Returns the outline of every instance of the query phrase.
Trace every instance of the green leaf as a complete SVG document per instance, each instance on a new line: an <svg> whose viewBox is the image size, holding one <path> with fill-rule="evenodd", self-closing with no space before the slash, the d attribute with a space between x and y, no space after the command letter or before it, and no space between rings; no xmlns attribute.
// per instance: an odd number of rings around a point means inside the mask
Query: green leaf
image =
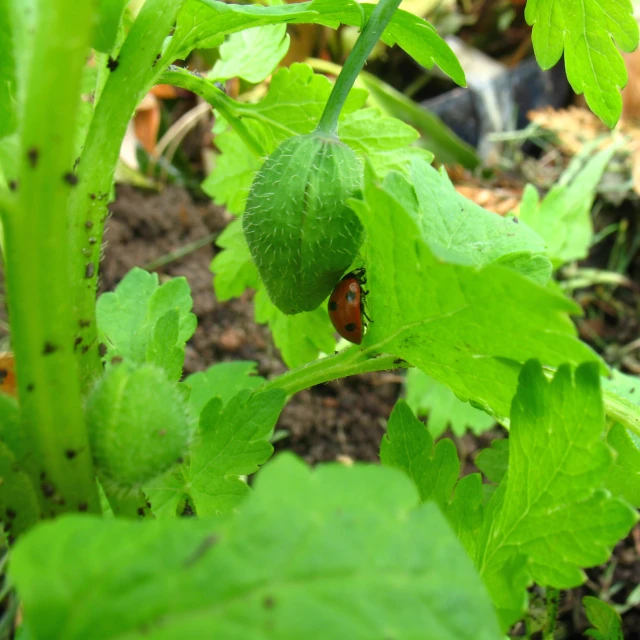
<svg viewBox="0 0 640 640"><path fill-rule="evenodd" d="M370 292L368 297L369 315L374 320L364 338L362 348L366 354L387 353L407 361L447 386L461 399L468 399L506 421L522 363L533 357L539 358L549 367L568 361L575 363L597 359L596 355L576 338L576 329L567 314L579 312L579 308L570 300L542 287L511 269L490 265L479 270L469 266L444 263L433 256L428 245L428 229L421 230L416 221L401 204L382 188L367 181L364 202L351 201L367 230L367 239L361 252L365 261Z"/></svg>
<svg viewBox="0 0 640 640"><path fill-rule="evenodd" d="M244 389L234 396L224 407L221 398L212 398L200 413L200 426L185 462L165 476L144 486L144 490L152 504L152 508L156 516L175 517L177 509L186 497L197 514L202 517L229 513L245 499L250 489L240 476L252 474L269 459L273 451L269 438L285 402L286 394L280 390L252 393L250 389Z"/></svg>
<svg viewBox="0 0 640 640"><path fill-rule="evenodd" d="M220 48L220 56L207 76L212 79L223 80L238 77L252 83L262 82L272 72L288 51L290 39L286 31L286 24L281 24L248 29L231 35Z"/></svg>
<svg viewBox="0 0 640 640"><path fill-rule="evenodd" d="M14 454L5 443L0 442L0 521L11 544L14 539L35 525L39 519L39 510L37 498L32 484L28 476L19 465Z"/></svg>
<svg viewBox="0 0 640 640"><path fill-rule="evenodd" d="M197 321L195 315L191 313L192 301L188 283L184 277L172 279L159 286L157 274L134 268L120 282L115 291L101 295L97 303L97 319L100 340L107 346L107 359L117 355L138 364L147 362L161 364L169 376L176 380L180 377L185 343L194 333Z"/></svg>
<svg viewBox="0 0 640 640"><path fill-rule="evenodd" d="M249 361L235 361L214 364L205 371L192 374L186 378L183 384L191 388L188 402L192 415L199 416L207 403L216 396L225 404L242 389L255 389L265 381L261 376L256 375L256 363Z"/></svg>
<svg viewBox="0 0 640 640"><path fill-rule="evenodd" d="M375 5L335 0L317 0L289 5L266 7L255 5L234 5L212 0L187 0L179 16L175 32L169 44L166 55L173 60L179 58L183 59L195 48L208 46L220 36L263 25L283 23L313 23L320 24L336 29L341 23L361 27L363 15L369 17ZM412 14L397 10L381 39L389 46L396 44L423 66L429 68L436 64L458 84L465 85L464 72L451 49L430 24Z"/></svg>
<svg viewBox="0 0 640 640"><path fill-rule="evenodd" d="M481 450L474 462L480 471L492 482L497 484L501 482L508 469L509 461L509 439L496 439L491 442L490 448Z"/></svg>
<svg viewBox="0 0 640 640"><path fill-rule="evenodd" d="M421 136L418 144L433 153L440 164L448 165L459 164L469 169L474 169L479 163L475 149L463 141L440 120L437 116L404 95L372 74L362 71L358 78L370 92L369 102L378 105L388 114L414 127L420 132Z"/></svg>
<svg viewBox="0 0 640 640"><path fill-rule="evenodd" d="M613 607L595 597L589 596L585 596L582 600L588 620L596 628L585 631L585 635L600 640L624 640L622 629L622 622L620 616Z"/></svg>
<svg viewBox="0 0 640 640"><path fill-rule="evenodd" d="M640 378L622 373L616 370L612 370L609 376L601 379L607 413L613 420L617 420L627 428L629 435L637 447L640 448Z"/></svg>
<svg viewBox="0 0 640 640"><path fill-rule="evenodd" d="M463 264L482 266L494 263L513 268L541 284L546 284L551 274L551 266L545 258L544 240L524 224L519 224L517 218L498 216L464 197L456 191L444 169L438 171L424 162L414 161L411 168L411 182L413 189L415 208L412 213L430 247L435 254Z"/></svg>
<svg viewBox="0 0 640 640"><path fill-rule="evenodd" d="M13 0L0 0L0 49L3 60L0 66L0 139L15 132L18 124L17 105L16 58L13 33L14 27L10 5L13 4Z"/></svg>
<svg viewBox="0 0 640 640"><path fill-rule="evenodd" d="M525 16L527 23L533 26L532 38L537 61L543 69L549 69L557 63L564 50L566 74L573 89L578 95L584 93L589 107L611 128L615 125L621 114L622 102L619 90L627 84L627 74L623 60L615 46L626 52L634 51L638 43L638 26L633 16L632 3L627 0L612 3L605 0L587 0L581 3L561 2L554 0L531 0L526 5Z"/></svg>
<svg viewBox="0 0 640 640"><path fill-rule="evenodd" d="M26 452L24 427L21 423L21 414L16 400L10 396L0 393L0 441L8 447L18 460L21 460Z"/></svg>
<svg viewBox="0 0 640 640"><path fill-rule="evenodd" d="M262 287L256 268L252 261L250 252L243 233L241 220L233 220L225 229L216 241L217 245L223 249L213 259L210 268L214 275L214 286L217 299L224 301L241 295L248 288L258 289Z"/></svg>
<svg viewBox="0 0 640 640"><path fill-rule="evenodd" d="M202 183L202 189L213 198L216 204L226 206L229 212L237 215L242 213L251 185L253 177L260 167L262 163L244 143L238 134L231 129L215 136L215 144L221 154L216 157L216 164L214 169ZM227 230L217 239L217 244L224 247L225 237ZM240 225L238 233L242 233Z"/></svg>
<svg viewBox="0 0 640 640"><path fill-rule="evenodd" d="M433 154L423 149L408 146L418 139L419 135L417 131L400 120L383 114L381 110L374 108L367 108L358 110L346 116L340 124L338 134L342 142L346 143L359 155L367 158L380 177L384 177L389 171L394 170L408 173L412 161L419 158L429 164L433 159Z"/></svg>
<svg viewBox="0 0 640 640"><path fill-rule="evenodd" d="M114 46L116 41L120 24L124 10L130 0L98 0L98 22L94 33L93 46L96 50L105 53L110 53Z"/></svg>
<svg viewBox="0 0 640 640"><path fill-rule="evenodd" d="M169 378L176 381L180 379L184 362L184 347L177 346L179 330L179 315L177 309L170 309L157 322L147 347L146 361L165 370Z"/></svg>
<svg viewBox="0 0 640 640"><path fill-rule="evenodd" d="M260 323L267 323L272 333L274 341L280 350L282 359L291 369L307 363L317 358L319 353L332 353L335 347L334 330L329 319L326 307L323 303L315 310L294 315L286 315L277 309L270 300L265 290L261 289L257 293L254 300L256 321Z"/></svg>
<svg viewBox="0 0 640 640"><path fill-rule="evenodd" d="M41 525L15 549L9 573L24 606L25 620L36 640L55 637L101 639L145 634L152 639L220 637L229 640L252 638L326 640L368 640L385 637L407 640L428 635L439 640L499 640L501 636L489 600L469 560L435 505L429 503L416 509L417 494L407 479L396 471L373 466L323 465L312 471L288 453L279 457L260 474L253 494L236 515L223 521L192 519L132 522L73 516Z"/></svg>
<svg viewBox="0 0 640 640"><path fill-rule="evenodd" d="M434 448L433 439L427 427L415 417L411 409L403 400L398 400L389 418L386 434L381 441L380 458L383 465L400 469L408 474L417 488L422 501L434 500L443 510L449 502L460 471L460 467L455 446L450 439L441 439Z"/></svg>
<svg viewBox="0 0 640 640"><path fill-rule="evenodd" d="M520 220L526 223L543 238L547 246L547 253L554 266L558 267L565 263L581 259L587 256L593 237L591 211L599 181L611 158L617 149L614 144L588 159L579 172L575 167L570 167L565 173L558 184L554 185L541 203L534 185L527 185L523 194L519 215Z"/></svg>
<svg viewBox="0 0 640 640"><path fill-rule="evenodd" d="M608 443L617 453L616 462L607 479L606 486L614 496L623 498L636 508L640 508L640 443L636 442L622 425L616 423L608 433Z"/></svg>
<svg viewBox="0 0 640 640"><path fill-rule="evenodd" d="M480 474L474 473L462 477L457 483L452 498L446 509L445 514L456 535L464 547L469 557L474 558L477 552L478 538L482 528L484 517L484 486Z"/></svg>
<svg viewBox="0 0 640 640"><path fill-rule="evenodd" d="M603 439L604 415L599 383L598 367L594 362L581 365L574 371L567 365L562 365L548 383L539 362L531 360L522 368L516 395L512 403L508 470L499 488L490 501L478 545L476 563L498 611L504 628L516 621L524 609L526 599L525 589L531 579L540 585L566 589L578 586L586 579L581 569L606 562L614 544L627 534L637 519L632 508L601 489L612 466L612 454Z"/></svg>
<svg viewBox="0 0 640 640"><path fill-rule="evenodd" d="M448 387L438 382L419 369L409 369L405 381L407 403L417 415L428 415L428 428L433 438L437 438L450 426L455 435L462 436L468 429L477 434L484 432L495 424L495 420L484 412L458 399Z"/></svg>

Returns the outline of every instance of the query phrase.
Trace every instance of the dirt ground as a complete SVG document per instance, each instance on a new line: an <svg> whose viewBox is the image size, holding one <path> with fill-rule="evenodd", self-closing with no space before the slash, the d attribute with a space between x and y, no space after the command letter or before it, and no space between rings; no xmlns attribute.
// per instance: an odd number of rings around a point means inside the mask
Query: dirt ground
<svg viewBox="0 0 640 640"><path fill-rule="evenodd" d="M275 445L277 450L290 449L310 463L335 460L347 456L355 460L377 462L380 442L389 413L402 391L402 377L395 373L375 373L333 382L304 391L292 398L281 415L277 428L286 431L286 436ZM100 272L102 290L112 290L131 267L147 265L180 247L222 230L230 219L228 214L208 201L194 202L188 192L178 187L168 187L161 193L140 191L128 186L118 186L116 201L110 207L112 215L108 223L105 252ZM210 244L157 269L160 277L186 276L191 288L199 327L187 347L185 373L202 370L217 362L242 359L256 361L260 375L268 378L281 374L285 369L267 328L254 322L251 295L224 303L215 299L209 265L215 253L215 244ZM640 527L636 527L632 535L618 544L611 563L588 571L589 580L583 587L563 593L561 604L561 626L557 638L581 638L587 625L580 599L585 595L601 595L609 587L619 582L624 585L611 599L622 604L632 588L640 582ZM474 470L472 461L477 450L487 446L491 439L502 435L498 428L477 438L470 435L455 439L466 473ZM631 610L624 615L625 639L640 638L640 610ZM524 634L524 628L516 628L515 632Z"/></svg>

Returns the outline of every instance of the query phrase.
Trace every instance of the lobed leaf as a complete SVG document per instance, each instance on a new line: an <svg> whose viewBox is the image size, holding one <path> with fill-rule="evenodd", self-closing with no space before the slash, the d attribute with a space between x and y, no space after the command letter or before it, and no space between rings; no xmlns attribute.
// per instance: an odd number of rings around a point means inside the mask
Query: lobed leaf
<svg viewBox="0 0 640 640"><path fill-rule="evenodd" d="M236 77L241 78L251 83L259 83L271 74L288 51L290 39L286 31L286 24L276 24L247 30L232 34L220 47L220 56L207 76L216 80L225 80Z"/></svg>
<svg viewBox="0 0 640 640"><path fill-rule="evenodd" d="M145 485L144 490L151 502L155 516L175 517L179 506L187 499L194 510L200 517L230 513L246 498L250 488L240 477L253 473L271 457L273 450L269 438L285 402L286 395L281 389L254 393L249 389L242 389L223 407L222 399L215 397L207 403L200 413L200 425L186 459L166 475Z"/></svg>
<svg viewBox="0 0 640 640"><path fill-rule="evenodd" d="M341 23L361 27L363 19L371 14L374 5L341 0L315 0L295 4L264 7L257 5L233 5L213 0L187 0L179 16L175 32L170 41L165 56L172 59L185 58L194 48L211 46L218 43L221 36L254 27L282 23L313 23L320 24L336 29ZM390 46L397 44L422 65L430 69L435 63L458 84L465 85L464 73L457 59L449 47L432 26L424 20L406 12L397 10L381 39Z"/></svg>
<svg viewBox="0 0 640 640"><path fill-rule="evenodd" d="M428 423L429 431L434 439L439 436L450 426L453 433L458 436L463 436L468 429L476 434L482 433L490 428L495 424L495 420L484 412L457 398L453 392L445 385L435 380L419 369L413 368L408 371L405 381L406 389L406 402L417 415L428 415Z"/></svg>
<svg viewBox="0 0 640 640"><path fill-rule="evenodd" d="M621 114L622 102L619 90L625 86L628 78L623 60L616 48L630 53L638 45L638 26L633 16L632 3L627 0L612 2L605 0L587 0L583 2L552 0L529 0L526 6L525 15L527 23L533 26L532 40L536 57L542 69L548 69L557 64L564 50L567 76L574 91L578 94L584 93L590 107L610 128L615 125Z"/></svg>
<svg viewBox="0 0 640 640"><path fill-rule="evenodd" d="M477 457L475 458L474 463L483 474L493 483L499 484L507 472L509 463L509 439L497 439L492 441L489 448L481 450Z"/></svg>
<svg viewBox="0 0 640 640"><path fill-rule="evenodd" d="M591 210L595 197L598 184L611 158L617 149L614 144L587 159L582 168L570 167L563 175L559 183L553 186L541 203L534 185L527 185L524 191L518 217L527 224L543 238L547 246L547 253L555 268L569 262L585 258L588 253L593 237Z"/></svg>
<svg viewBox="0 0 640 640"><path fill-rule="evenodd" d="M190 519L133 522L74 516L39 526L15 550L9 573L24 606L24 620L35 640L54 637L103 639L119 637L186 638L218 637L232 640L241 638L366 640L391 636L397 640L421 637L442 640L497 640L502 637L488 599L471 563L435 505L427 504L416 509L417 495L409 481L396 471L373 466L323 465L312 471L288 453L261 472L254 492L237 515L225 520Z"/></svg>
<svg viewBox="0 0 640 640"><path fill-rule="evenodd" d="M530 360L522 369L517 392L512 404L508 470L498 490L489 502L479 543L476 563L500 616L504 629L519 618L526 602L525 590L531 578L541 585L564 589L580 585L585 578L581 568L599 565L609 557L612 546L628 532L638 518L630 507L601 489L612 466L611 452L603 440L604 416L597 365L593 362L580 365L573 374L569 365L561 365L551 382L547 382L539 362Z"/></svg>
<svg viewBox="0 0 640 640"><path fill-rule="evenodd" d="M197 321L195 315L191 313L192 301L189 286L185 278L174 278L159 286L157 274L134 268L126 275L113 292L103 294L99 297L96 308L99 338L105 344L107 359L119 356L137 364L152 363L161 365L172 379L178 380L182 371L185 343L194 333Z"/></svg>
<svg viewBox="0 0 640 640"><path fill-rule="evenodd" d="M575 363L599 358L579 340L567 314L579 312L579 308L571 301L542 287L511 269L490 265L481 269L459 264L448 264L435 257L430 248L430 230L422 228L401 202L383 188L367 180L365 202L351 201L368 232L363 250L370 292L368 298L369 314L373 321L363 341L365 354L388 353L408 361L451 389L458 397L471 400L506 422L521 364L533 357L539 357L546 365L555 366L567 361Z"/></svg>
<svg viewBox="0 0 640 640"><path fill-rule="evenodd" d="M627 502L635 507L640 509L640 445L621 424L614 424L609 432L607 441L617 454L615 464L606 481L606 487L614 496L624 498Z"/></svg>
<svg viewBox="0 0 640 640"><path fill-rule="evenodd" d="M255 389L265 382L263 377L256 375L256 363L249 361L234 361L232 362L224 362L213 365L205 371L191 374L184 380L183 385L190 388L188 403L192 415L199 416L207 403L215 397L220 398L225 406L238 392L244 389Z"/></svg>

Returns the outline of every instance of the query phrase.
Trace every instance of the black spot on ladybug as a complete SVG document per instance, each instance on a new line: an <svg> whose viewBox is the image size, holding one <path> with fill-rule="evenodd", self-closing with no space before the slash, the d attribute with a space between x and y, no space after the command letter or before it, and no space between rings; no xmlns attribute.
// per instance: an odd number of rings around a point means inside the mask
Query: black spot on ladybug
<svg viewBox="0 0 640 640"><path fill-rule="evenodd" d="M52 343L48 341L44 343L42 354L45 355L49 355L53 353L58 350L58 347Z"/></svg>
<svg viewBox="0 0 640 640"><path fill-rule="evenodd" d="M12 520L16 518L16 515L17 517L16 511L11 508L7 508L6 511L6 515L8 519Z"/></svg>
<svg viewBox="0 0 640 640"><path fill-rule="evenodd" d="M85 223L85 227L88 229L90 229L92 228L94 223L90 220L87 220Z"/></svg>
<svg viewBox="0 0 640 640"><path fill-rule="evenodd" d="M2 384L7 376L8 375L8 371L5 369L0 369L0 384Z"/></svg>
<svg viewBox="0 0 640 640"><path fill-rule="evenodd" d="M66 458L70 460L75 458L77 455L77 451L76 451L72 449L67 449L65 452L65 454Z"/></svg>
<svg viewBox="0 0 640 640"><path fill-rule="evenodd" d="M98 352L101 358L105 356L107 352L107 348L105 344L104 343L100 343L98 346Z"/></svg>
<svg viewBox="0 0 640 640"><path fill-rule="evenodd" d="M76 350L78 346L82 343L83 339L83 338L79 336L75 338L74 345L74 351Z"/></svg>
<svg viewBox="0 0 640 640"><path fill-rule="evenodd" d="M337 303L334 301L330 301L328 307L329 311L333 311L337 310Z"/></svg>
<svg viewBox="0 0 640 640"><path fill-rule="evenodd" d="M27 151L27 155L29 162L34 169L37 166L39 157L39 151L36 147L32 147Z"/></svg>
<svg viewBox="0 0 640 640"><path fill-rule="evenodd" d="M54 495L55 491L55 487L49 482L43 482L41 485L41 489L45 497L50 498Z"/></svg>
<svg viewBox="0 0 640 640"><path fill-rule="evenodd" d="M346 332L354 332L356 329L356 324L354 323L347 323L344 328Z"/></svg>
<svg viewBox="0 0 640 640"><path fill-rule="evenodd" d="M12 191L16 191L18 187L18 183L17 180L10 180L8 184L10 190Z"/></svg>
<svg viewBox="0 0 640 640"><path fill-rule="evenodd" d="M88 508L88 504L85 502L83 502L78 505L78 511L82 512L86 512Z"/></svg>
<svg viewBox="0 0 640 640"><path fill-rule="evenodd" d="M117 69L119 65L119 61L109 56L107 64L108 69L112 72L113 72Z"/></svg>
<svg viewBox="0 0 640 640"><path fill-rule="evenodd" d="M95 266L93 262L91 262L86 264L85 269L85 278L89 279L92 278L95 272Z"/></svg>
<svg viewBox="0 0 640 640"><path fill-rule="evenodd" d="M91 322L88 320L84 320L80 319L78 322L79 326L82 328L86 328L90 326Z"/></svg>
<svg viewBox="0 0 640 640"><path fill-rule="evenodd" d="M75 174L71 172L67 172L63 177L65 182L71 186L73 186L77 185L78 181L78 176Z"/></svg>
<svg viewBox="0 0 640 640"><path fill-rule="evenodd" d="M124 359L120 356L114 356L111 360L111 364L114 365L116 365L122 362L123 360Z"/></svg>
<svg viewBox="0 0 640 640"><path fill-rule="evenodd" d="M142 516L146 515L144 513L144 508L140 507L137 510L137 514L142 517Z"/></svg>
<svg viewBox="0 0 640 640"><path fill-rule="evenodd" d="M269 609L275 608L274 607L276 603L275 600L272 596L268 595L266 596L265 596L263 600L263 604L264 608Z"/></svg>

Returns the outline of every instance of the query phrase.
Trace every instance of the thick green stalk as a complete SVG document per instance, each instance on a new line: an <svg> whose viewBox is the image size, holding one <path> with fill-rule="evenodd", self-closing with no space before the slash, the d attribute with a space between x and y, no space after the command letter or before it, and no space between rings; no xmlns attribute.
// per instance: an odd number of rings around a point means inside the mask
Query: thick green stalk
<svg viewBox="0 0 640 640"><path fill-rule="evenodd" d="M80 353L81 379L85 389L100 372L95 315L95 302L98 270L104 224L108 214L107 206L112 190L115 170L121 145L128 123L140 101L166 67L166 63L160 57L164 41L174 24L177 15L185 0L147 0L131 29L116 59L108 62L111 71L97 103L77 170L78 184L70 199L71 222L69 235L73 277L84 281L73 301L78 322L76 340L89 349Z"/></svg>
<svg viewBox="0 0 640 640"><path fill-rule="evenodd" d="M80 96L82 72L88 51L93 22L93 3L70 0L40 0L35 3L36 19L33 46L26 75L21 78L25 85L24 107L20 115L19 180L13 206L3 212L8 300L19 395L29 449L25 464L36 488L43 516L48 517L67 511L100 511L86 428L76 359L74 355L74 317L70 301L78 284L70 278L69 261L67 200L75 182L72 173L73 135Z"/></svg>
<svg viewBox="0 0 640 640"><path fill-rule="evenodd" d="M380 0L371 14L343 67L341 72L337 79L317 128L318 132L328 135L335 135L340 114L349 93L368 57L390 21L402 0Z"/></svg>

